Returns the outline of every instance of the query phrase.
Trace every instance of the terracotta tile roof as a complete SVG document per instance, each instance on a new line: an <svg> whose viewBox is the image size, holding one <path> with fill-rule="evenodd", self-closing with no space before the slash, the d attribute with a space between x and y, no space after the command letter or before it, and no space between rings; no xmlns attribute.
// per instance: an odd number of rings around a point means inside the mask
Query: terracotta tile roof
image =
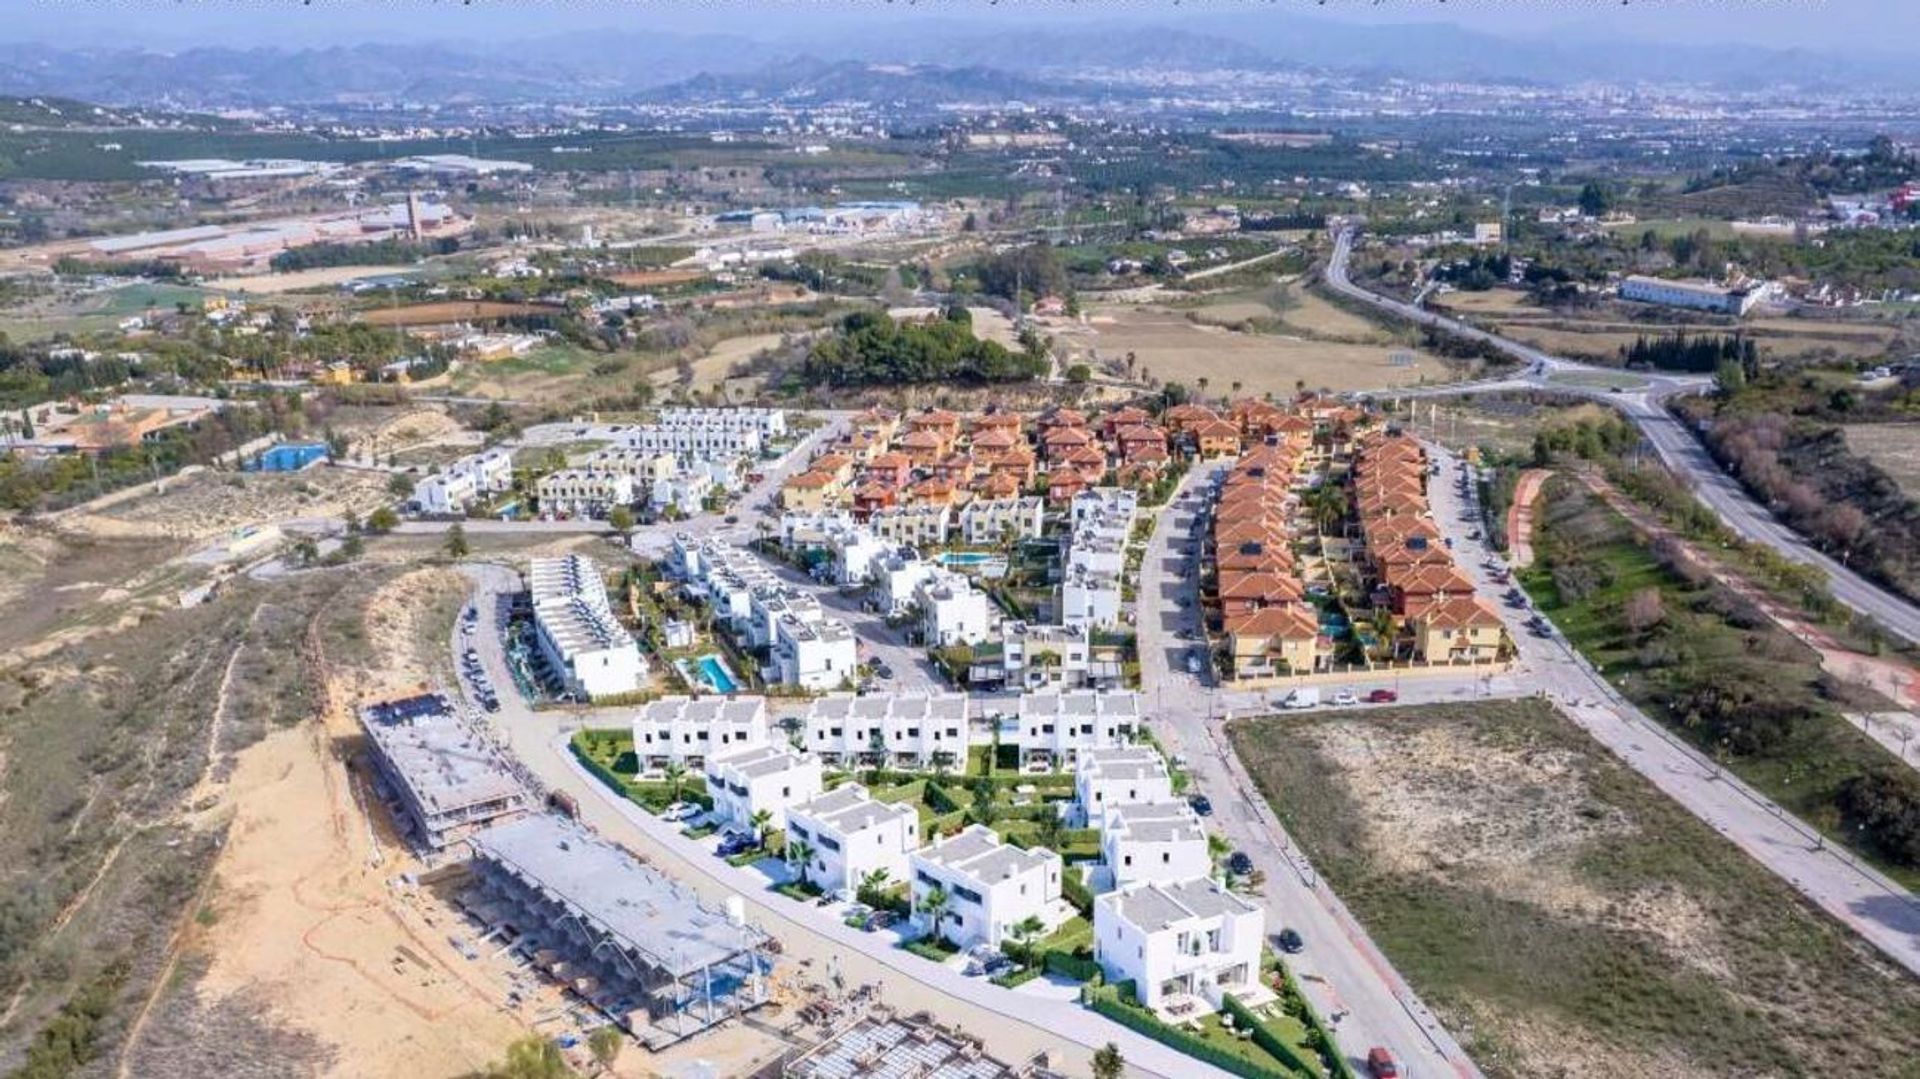
<svg viewBox="0 0 1920 1079"><path fill-rule="evenodd" d="M1429 563L1399 564L1388 567L1383 574L1383 582L1389 587L1398 590L1408 596L1428 596L1444 593L1450 595L1472 595L1473 582L1450 562Z"/></svg>
<svg viewBox="0 0 1920 1079"><path fill-rule="evenodd" d="M1237 441L1241 434L1240 428L1224 420L1214 419L1194 425L1193 432L1199 438L1231 438Z"/></svg>
<svg viewBox="0 0 1920 1079"><path fill-rule="evenodd" d="M1409 617L1418 621L1428 628L1446 630L1490 628L1500 625L1499 613L1485 600L1476 596L1449 597L1430 600L1420 605L1417 614L1410 608Z"/></svg>
<svg viewBox="0 0 1920 1079"><path fill-rule="evenodd" d="M977 493L986 498L1004 498L1018 495L1022 486L1019 480L1013 476L1003 472L993 472L973 482L972 489Z"/></svg>
<svg viewBox="0 0 1920 1079"><path fill-rule="evenodd" d="M896 443L901 447L913 449L937 449L942 445L944 440L933 430L913 430L899 438Z"/></svg>
<svg viewBox="0 0 1920 1079"><path fill-rule="evenodd" d="M895 452L887 452L877 455L867 462L867 468L875 470L905 470L912 468L912 462L910 458L903 454Z"/></svg>
<svg viewBox="0 0 1920 1079"><path fill-rule="evenodd" d="M1224 599L1263 600L1269 603L1300 600L1304 595L1304 585L1295 577L1270 571L1230 571L1221 573L1219 595Z"/></svg>
<svg viewBox="0 0 1920 1079"><path fill-rule="evenodd" d="M997 412L977 416L972 420L974 430L1011 430L1017 432L1025 423L1019 414L1010 412Z"/></svg>
<svg viewBox="0 0 1920 1079"><path fill-rule="evenodd" d="M1010 448L1020 442L1019 434L1000 428L991 428L974 433L971 441L972 447L976 450L1002 450Z"/></svg>
<svg viewBox="0 0 1920 1079"><path fill-rule="evenodd" d="M1319 637L1320 629L1318 622L1309 605L1300 602L1247 611L1225 619L1225 630L1232 635L1296 640Z"/></svg>
<svg viewBox="0 0 1920 1079"><path fill-rule="evenodd" d="M798 474L788 479L784 486L799 489L819 489L831 486L836 482L833 476L824 472L806 471Z"/></svg>

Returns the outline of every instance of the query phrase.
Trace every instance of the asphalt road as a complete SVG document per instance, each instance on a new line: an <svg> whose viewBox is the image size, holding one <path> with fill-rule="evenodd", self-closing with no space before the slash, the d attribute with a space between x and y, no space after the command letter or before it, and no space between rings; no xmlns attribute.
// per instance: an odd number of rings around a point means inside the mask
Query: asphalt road
<svg viewBox="0 0 1920 1079"><path fill-rule="evenodd" d="M1328 286L1343 295L1390 312L1402 318L1489 343L1529 366L1522 375L1395 394L1399 396L1423 396L1506 389L1544 389L1585 396L1618 408L1638 426L1669 469L1688 481L1698 497L1737 533L1748 540L1766 544L1789 559L1814 566L1826 575L1834 599L1873 619L1891 633L1910 642L1920 643L1920 607L1873 583L1814 548L1757 502L1710 457L1702 443L1662 405L1667 397L1705 387L1711 381L1703 377L1635 372L1646 380L1645 386L1621 392L1564 382L1566 375L1602 375L1619 373L1571 361L1354 285L1346 274L1353 234L1349 229L1339 235L1325 275Z"/></svg>

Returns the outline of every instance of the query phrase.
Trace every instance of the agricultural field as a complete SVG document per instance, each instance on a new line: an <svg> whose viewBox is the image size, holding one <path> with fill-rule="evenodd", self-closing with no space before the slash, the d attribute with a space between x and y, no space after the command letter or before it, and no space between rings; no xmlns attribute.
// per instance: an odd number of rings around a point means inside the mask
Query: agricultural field
<svg viewBox="0 0 1920 1079"><path fill-rule="evenodd" d="M392 275L419 275L422 267L409 265L373 266L354 265L325 267L281 273L228 276L206 280L203 287L211 290L244 295L270 295L318 289L328 289L360 279Z"/></svg>
<svg viewBox="0 0 1920 1079"><path fill-rule="evenodd" d="M1133 353L1141 376L1196 387L1205 379L1210 393L1229 393L1237 383L1242 394L1293 394L1298 383L1337 391L1437 383L1460 378L1460 370L1427 353L1388 344L1361 344L1316 340L1286 333L1245 332L1197 322L1185 311L1167 307L1102 304L1089 309L1084 326L1056 331L1056 345L1068 353L1063 363L1086 362L1089 356L1112 361ZM1397 367L1389 358L1401 354L1411 362Z"/></svg>
<svg viewBox="0 0 1920 1079"><path fill-rule="evenodd" d="M497 301L441 301L397 307L374 307L359 312L359 320L372 326L412 326L494 321L514 317L559 315L559 309L548 305Z"/></svg>
<svg viewBox="0 0 1920 1079"><path fill-rule="evenodd" d="M114 331L122 318L153 313L172 313L179 302L197 307L208 293L203 289L176 284L140 282L87 293L41 297L0 310L0 333L17 342L43 340L55 336Z"/></svg>
<svg viewBox="0 0 1920 1079"><path fill-rule="evenodd" d="M1900 423L1846 425L1842 428L1849 451L1865 458L1887 474L1908 498L1920 500L1920 425Z"/></svg>
<svg viewBox="0 0 1920 1079"><path fill-rule="evenodd" d="M1189 312L1195 322L1239 330L1301 336L1319 340L1373 344L1392 344L1393 334L1379 324L1337 306L1297 282L1280 282L1263 289L1211 298Z"/></svg>
<svg viewBox="0 0 1920 1079"><path fill-rule="evenodd" d="M1376 940L1491 1077L1902 1074L1920 1048L1920 987L1871 953L1728 842L1680 808L1543 702L1528 700L1237 721L1227 727L1236 750L1289 830Z"/></svg>

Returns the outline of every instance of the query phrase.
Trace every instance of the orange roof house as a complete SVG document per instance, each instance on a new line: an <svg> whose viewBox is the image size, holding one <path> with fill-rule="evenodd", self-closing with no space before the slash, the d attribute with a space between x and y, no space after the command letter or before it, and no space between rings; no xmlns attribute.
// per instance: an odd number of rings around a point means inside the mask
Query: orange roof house
<svg viewBox="0 0 1920 1079"><path fill-rule="evenodd" d="M1227 421L1216 419L1195 426L1191 432L1195 438L1200 456L1204 458L1230 457L1238 454L1241 446L1241 433L1239 428Z"/></svg>

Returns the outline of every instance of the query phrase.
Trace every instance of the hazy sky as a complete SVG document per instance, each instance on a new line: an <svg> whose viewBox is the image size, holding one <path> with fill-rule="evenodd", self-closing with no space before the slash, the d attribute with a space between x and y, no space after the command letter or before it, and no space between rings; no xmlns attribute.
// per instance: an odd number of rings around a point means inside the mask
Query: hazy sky
<svg viewBox="0 0 1920 1079"><path fill-rule="evenodd" d="M1479 30L1520 35L1648 38L1697 44L1732 43L1835 49L1856 46L1920 54L1920 0L1614 0L1150 0L1004 0L865 0L859 3L725 0L307 0L0 0L0 41L178 48L195 44L321 46L376 40L470 39L507 43L527 36L609 28L743 34L762 39L828 30L838 23L896 22L930 15L1010 22L1097 19L1177 24L1183 14L1196 11L1280 12L1353 22L1449 22Z"/></svg>

